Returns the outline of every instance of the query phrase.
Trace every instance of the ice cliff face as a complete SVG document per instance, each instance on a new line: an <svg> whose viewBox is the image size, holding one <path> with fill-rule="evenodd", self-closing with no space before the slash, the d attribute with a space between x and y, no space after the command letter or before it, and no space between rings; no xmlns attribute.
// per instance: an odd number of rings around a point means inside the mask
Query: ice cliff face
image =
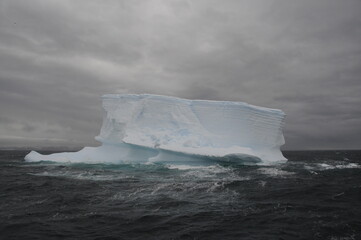
<svg viewBox="0 0 361 240"><path fill-rule="evenodd" d="M67 156L68 161L81 160L81 156L85 154L87 159L93 159L92 155L97 155L97 161L103 162L116 152L120 153L112 156L110 162L128 161L136 155L138 160L144 157L146 161L167 160L172 161L172 152L179 157L178 153L190 155L215 157L219 158L230 156L242 158L251 157L257 162L264 164L271 164L275 162L282 162L286 160L280 151L280 146L284 144L282 129L285 114L280 110L259 107L240 102L213 101L199 100L190 100L171 97L145 94L139 95L122 95L111 94L103 96L103 107L105 111L103 125L97 140L103 143L103 146L96 148L86 148L77 153L72 153L74 158ZM41 157L33 152L34 157L27 155L27 160L50 160L53 155L58 161L62 155L57 154ZM104 148L112 148L113 153L100 154ZM96 152L88 155L83 152L91 150Z"/></svg>

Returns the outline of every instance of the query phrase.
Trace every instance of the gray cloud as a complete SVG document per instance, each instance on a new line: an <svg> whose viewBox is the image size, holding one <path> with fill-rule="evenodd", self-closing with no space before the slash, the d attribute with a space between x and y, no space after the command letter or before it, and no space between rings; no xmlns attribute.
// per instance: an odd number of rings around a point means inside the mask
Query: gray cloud
<svg viewBox="0 0 361 240"><path fill-rule="evenodd" d="M0 6L0 146L80 146L97 144L93 139L101 127L101 95L107 93L151 93L184 97L192 99L206 99L244 101L252 104L283 109L287 115L285 130L286 149L351 148L360 148L361 144L361 44L361 2L357 0L319 0L289 1L273 0L251 1L182 0L120 1L96 1L2 0Z"/></svg>

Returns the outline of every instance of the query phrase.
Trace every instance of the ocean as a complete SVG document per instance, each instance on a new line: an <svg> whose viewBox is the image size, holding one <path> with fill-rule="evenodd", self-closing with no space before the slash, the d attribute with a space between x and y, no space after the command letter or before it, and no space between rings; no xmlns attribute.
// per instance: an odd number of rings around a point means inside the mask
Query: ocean
<svg viewBox="0 0 361 240"><path fill-rule="evenodd" d="M216 163L210 166L192 166L156 164L126 164L116 165L94 164L62 164L49 162L27 163L24 158L28 151L0 151L0 239L7 239L250 239L322 239L341 240L361 239L361 151L285 151L284 156L290 160L286 163L274 166L247 166L231 163Z"/></svg>

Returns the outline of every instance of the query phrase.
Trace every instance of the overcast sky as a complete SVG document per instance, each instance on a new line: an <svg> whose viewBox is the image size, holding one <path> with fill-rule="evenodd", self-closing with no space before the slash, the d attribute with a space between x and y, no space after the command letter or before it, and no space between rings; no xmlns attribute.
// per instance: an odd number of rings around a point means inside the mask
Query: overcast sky
<svg viewBox="0 0 361 240"><path fill-rule="evenodd" d="M242 101L261 106L282 109L287 114L284 132L286 143L283 149L294 149L361 148L361 0L221 0L76 0L0 0L0 147L19 146L93 146L98 145L94 138L99 132L102 120L101 95L108 93L150 93L175 96L193 99L205 99Z"/></svg>

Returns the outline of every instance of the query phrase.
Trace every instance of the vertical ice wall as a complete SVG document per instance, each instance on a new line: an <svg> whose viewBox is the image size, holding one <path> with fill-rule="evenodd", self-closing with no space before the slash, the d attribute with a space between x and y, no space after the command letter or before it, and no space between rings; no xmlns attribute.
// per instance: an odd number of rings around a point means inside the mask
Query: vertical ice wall
<svg viewBox="0 0 361 240"><path fill-rule="evenodd" d="M229 154L247 154L263 158L267 157L273 159L272 155L281 160L285 159L278 148L285 143L282 132L283 120L285 115L281 110L259 107L240 102L190 100L154 95L110 95L103 96L103 106L105 110L104 122L100 134L96 139L104 143L126 143L149 147L193 154L217 156L223 156Z"/></svg>

